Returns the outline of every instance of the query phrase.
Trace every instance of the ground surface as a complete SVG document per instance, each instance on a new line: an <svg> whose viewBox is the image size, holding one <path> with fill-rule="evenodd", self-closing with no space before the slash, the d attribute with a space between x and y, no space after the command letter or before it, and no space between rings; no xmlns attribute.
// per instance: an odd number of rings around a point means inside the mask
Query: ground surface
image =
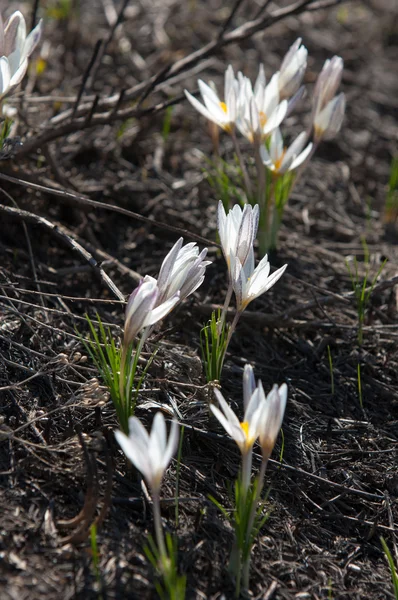
<svg viewBox="0 0 398 600"><path fill-rule="evenodd" d="M274 382L289 384L282 465L278 461L280 441L267 475L271 515L253 550L252 597L279 600L330 598L348 600L393 598L389 571L379 542L382 534L393 552L397 529L398 359L397 288L390 282L397 274L397 215L386 218L384 210L391 158L396 147L398 95L395 72L398 39L396 6L393 1L354 2L284 20L240 44L232 44L206 59L202 77L220 82L228 61L253 77L261 59L270 75L297 36L302 36L311 58L306 78L310 88L325 59L336 53L345 58L343 88L347 96L347 116L340 136L320 148L290 202L281 231L279 252L271 258L273 266L289 264L286 274L271 291L251 305L231 343L222 388L237 410L241 408L241 379L244 363L250 362L268 390ZM143 554L143 544L152 527L150 504L114 443L115 413L106 393L95 381L97 374L76 337L75 327L85 331L84 312L97 312L118 331L123 322L123 308L84 259L55 234L68 232L95 257L126 296L132 290L139 274L157 274L162 259L179 234L168 229L3 180L0 203L29 211L65 228L55 232L0 213L0 419L0 595L3 600L100 598L85 527L61 522L77 516L87 498L102 521L97 528L103 598L154 598L153 573ZM215 241L216 196L203 175L204 160L199 152L211 153L211 142L204 122L185 101L173 107L168 136L165 113L84 129L2 162L2 174L66 190L139 213ZM204 286L166 321L160 349L138 403L137 414L149 425L159 404L168 415L176 406L181 422L186 423L179 483L179 535L181 568L188 576L188 598L233 598L233 587L226 568L233 532L208 499L209 493L228 505L227 487L238 471L238 450L209 420L199 353L199 329L210 313L210 305L222 303L226 285L225 266L215 245L208 251L213 262ZM127 89L214 39L231 10L217 0L181 3L152 1L128 4L123 27L111 42L85 93L106 96ZM96 40L108 38L113 2L75 2L73 15L66 22L47 10L56 3L39 3L46 22L43 44L44 73L27 81L26 97L55 96L51 102L13 101L20 110L18 135L34 137L45 119L69 105L57 103L61 95L74 101ZM357 313L345 260L357 256L364 274L364 238L369 249L371 274L375 274L384 258L388 259L366 313L363 346L357 343ZM171 466L163 488L165 525L175 531L175 464ZM178 96L184 87L195 89L196 77L190 75L149 96L148 106ZM254 17L259 5L247 1L234 19L233 28ZM290 117L291 127L298 132L306 111ZM99 512L106 502L110 480L113 484L107 514ZM232 157L228 139L220 139L225 157ZM362 409L358 387L358 364L362 377ZM332 385L328 349L332 360Z"/></svg>

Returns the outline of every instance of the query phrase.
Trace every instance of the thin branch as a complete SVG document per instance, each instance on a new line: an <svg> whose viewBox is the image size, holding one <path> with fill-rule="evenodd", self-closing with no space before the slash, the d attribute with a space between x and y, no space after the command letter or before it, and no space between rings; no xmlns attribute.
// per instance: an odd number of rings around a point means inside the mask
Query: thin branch
<svg viewBox="0 0 398 600"><path fill-rule="evenodd" d="M0 204L0 211L12 218L18 220L22 220L43 227L63 242L70 248L76 252L82 259L90 265L96 275L101 281L118 299L123 301L125 299L124 295L117 287L90 253L71 237L67 235L62 226L54 224L47 219L34 214L27 211L7 206Z"/></svg>
<svg viewBox="0 0 398 600"><path fill-rule="evenodd" d="M318 10L339 4L343 0L298 0L288 6L259 17L244 24L214 40L180 60L176 61L169 69L165 69L164 77L156 84L159 73L129 89L125 90L123 100L127 102L137 98L155 83L153 91L159 91L166 85L170 86L170 80L183 71L187 77L190 69L195 67L200 61L214 54L227 45L240 42L284 19L290 16L297 15L307 10ZM96 107L101 114L91 119L87 122L84 118L91 109L95 96L89 96L76 112L77 119L70 123L74 108L67 109L48 121L46 127L38 136L28 139L23 146L16 150L17 157L26 154L57 138L83 129L89 125L100 125L132 117L140 118L144 113L137 108L114 112L114 108L120 97L120 92L109 97L99 99ZM150 109L153 113L164 109L164 104L158 104Z"/></svg>
<svg viewBox="0 0 398 600"><path fill-rule="evenodd" d="M61 190L26 181L18 178L12 177L0 172L0 179L21 185L25 187L34 189L58 197L81 204L91 206L100 209L118 213L123 215L149 224L153 226L168 230L183 236L197 241L209 246L214 246L221 247L217 243L204 237L181 228L157 221L121 207L112 205L102 202L96 201L91 199L65 190Z"/></svg>

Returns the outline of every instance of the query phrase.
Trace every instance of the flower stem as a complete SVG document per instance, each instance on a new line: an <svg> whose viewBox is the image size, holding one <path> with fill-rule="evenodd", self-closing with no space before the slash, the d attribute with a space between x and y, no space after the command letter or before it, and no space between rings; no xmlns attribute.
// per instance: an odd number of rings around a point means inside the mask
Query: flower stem
<svg viewBox="0 0 398 600"><path fill-rule="evenodd" d="M243 177L245 185L246 190L247 200L250 201L253 199L252 188L247 170L240 149L238 141L236 135L235 131L231 131L231 136L234 146L235 151L238 158Z"/></svg>
<svg viewBox="0 0 398 600"><path fill-rule="evenodd" d="M242 470L241 479L244 492L244 503L246 500L247 494L250 484L251 477L252 461L252 447L251 449L242 455Z"/></svg>
<svg viewBox="0 0 398 600"><path fill-rule="evenodd" d="M122 345L122 351L120 363L119 378L119 390L120 400L123 417L123 422L120 423L124 432L128 435L128 409L126 406L126 397L125 378L126 380L125 372L128 348L124 342Z"/></svg>
<svg viewBox="0 0 398 600"><path fill-rule="evenodd" d="M257 174L257 200L261 211L262 210L266 210L267 213L269 209L268 205L269 201L266 196L266 172L264 164L263 164L260 152L260 147L261 141L254 144L255 159Z"/></svg>
<svg viewBox="0 0 398 600"><path fill-rule="evenodd" d="M247 552L247 556L245 558L242 570L243 587L246 591L249 587L250 568L251 556L251 547L249 547L252 531L257 510L257 505L261 495L264 483L264 478L268 461L268 457L263 457L257 481L256 495L252 502L251 510L247 526L245 544Z"/></svg>
<svg viewBox="0 0 398 600"><path fill-rule="evenodd" d="M236 328L238 322L241 315L241 311L237 311L229 329L225 348L225 354L226 352L232 336Z"/></svg>
<svg viewBox="0 0 398 600"><path fill-rule="evenodd" d="M225 300L222 311L220 322L221 331L224 325L226 318L227 311L229 306L233 291L233 289L232 282L230 281Z"/></svg>
<svg viewBox="0 0 398 600"><path fill-rule="evenodd" d="M162 563L167 558L167 554L163 532L161 521L160 506L160 501L159 492L157 489L156 491L152 490L153 513L154 519L154 523L156 540Z"/></svg>

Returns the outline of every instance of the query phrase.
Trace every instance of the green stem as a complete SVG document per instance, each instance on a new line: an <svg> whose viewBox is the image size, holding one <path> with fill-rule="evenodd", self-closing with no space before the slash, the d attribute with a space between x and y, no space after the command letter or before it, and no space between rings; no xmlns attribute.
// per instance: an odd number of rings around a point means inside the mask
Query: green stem
<svg viewBox="0 0 398 600"><path fill-rule="evenodd" d="M244 492L244 498L243 505L246 501L247 493L249 488L251 479L252 461L252 447L251 449L242 455L242 469L241 480Z"/></svg>
<svg viewBox="0 0 398 600"><path fill-rule="evenodd" d="M160 499L158 490L152 490L153 513L154 517L154 524L156 540L161 559L162 562L167 559L167 554L163 532L161 521L160 506Z"/></svg>
<svg viewBox="0 0 398 600"><path fill-rule="evenodd" d="M265 472L267 467L268 459L267 457L263 457L257 481L256 495L253 501L247 527L245 544L247 556L245 557L242 570L243 588L247 591L249 588L250 567L251 559L251 547L249 547L253 527L258 503L263 489Z"/></svg>
<svg viewBox="0 0 398 600"><path fill-rule="evenodd" d="M220 327L222 331L226 318L227 311L230 303L233 291L233 289L232 282L230 281L222 311L220 322Z"/></svg>
<svg viewBox="0 0 398 600"><path fill-rule="evenodd" d="M123 417L120 423L124 432L128 435L128 411L126 408L125 372L127 356L128 352L128 348L124 342L122 344L122 353L120 362L119 381L119 390L120 400L122 411Z"/></svg>
<svg viewBox="0 0 398 600"><path fill-rule="evenodd" d="M260 212L258 235L259 248L261 257L267 254L269 250L273 248L274 242L273 230L272 225L272 221L275 210L274 203L275 205L275 181L273 178L271 184L269 187L269 193L265 196L264 203L264 210Z"/></svg>
<svg viewBox="0 0 398 600"><path fill-rule="evenodd" d="M234 130L231 133L231 137L233 142L235 151L239 162L243 177L246 190L247 198L250 202L253 197L252 188L247 170L240 149L236 134Z"/></svg>
<svg viewBox="0 0 398 600"><path fill-rule="evenodd" d="M269 200L266 196L266 170L261 158L260 149L261 142L259 142L254 144L255 159L257 175L257 199L260 209L260 211L264 211L268 212L268 208Z"/></svg>
<svg viewBox="0 0 398 600"><path fill-rule="evenodd" d="M241 312L237 311L234 318L228 331L228 334L223 353L222 358L220 362L220 373L221 373L226 354L232 335L235 329L241 314Z"/></svg>

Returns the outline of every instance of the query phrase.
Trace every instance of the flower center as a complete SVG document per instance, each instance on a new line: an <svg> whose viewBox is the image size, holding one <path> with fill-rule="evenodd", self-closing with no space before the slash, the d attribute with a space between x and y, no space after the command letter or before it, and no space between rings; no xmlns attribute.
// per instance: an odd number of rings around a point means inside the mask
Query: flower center
<svg viewBox="0 0 398 600"><path fill-rule="evenodd" d="M244 433L246 438L248 438L249 430L249 422L247 421L245 421L240 423L240 427L241 427Z"/></svg>
<svg viewBox="0 0 398 600"><path fill-rule="evenodd" d="M276 160L274 165L275 169L275 171L279 171L282 165L282 163L286 153L286 148L284 148L281 154L277 160Z"/></svg>
<svg viewBox="0 0 398 600"><path fill-rule="evenodd" d="M267 117L265 113L262 111L260 111L259 116L259 120L261 128L263 128L265 125L267 121Z"/></svg>
<svg viewBox="0 0 398 600"><path fill-rule="evenodd" d="M220 106L224 113L227 113L227 106L225 102L220 102Z"/></svg>

